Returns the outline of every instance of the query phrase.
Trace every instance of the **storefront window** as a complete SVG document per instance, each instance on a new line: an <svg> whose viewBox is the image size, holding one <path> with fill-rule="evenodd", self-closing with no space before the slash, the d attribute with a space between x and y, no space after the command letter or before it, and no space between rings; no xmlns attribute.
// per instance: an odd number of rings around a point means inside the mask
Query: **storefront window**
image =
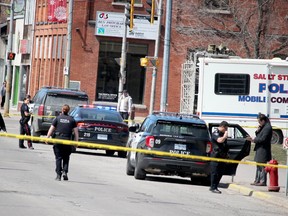
<svg viewBox="0 0 288 216"><path fill-rule="evenodd" d="M96 101L101 101L118 102L119 75L120 69L120 64L121 50L122 44L115 42L104 42L104 41L100 43L98 70L97 82L96 97ZM126 82L124 85L124 89L127 89L129 93L133 100L133 104L142 104L143 102L144 87L145 81L145 68L140 66L140 58L141 58L147 55L148 48L147 45L129 44L127 48L126 67Z"/></svg>

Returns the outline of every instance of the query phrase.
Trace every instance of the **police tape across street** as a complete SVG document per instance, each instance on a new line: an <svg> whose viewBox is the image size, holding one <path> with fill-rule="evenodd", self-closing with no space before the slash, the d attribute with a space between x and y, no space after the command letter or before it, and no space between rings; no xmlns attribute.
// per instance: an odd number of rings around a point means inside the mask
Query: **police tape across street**
<svg viewBox="0 0 288 216"><path fill-rule="evenodd" d="M20 139L29 140L40 142L47 142L52 144L56 144L73 145L77 147L81 147L95 149L100 149L120 151L124 151L139 152L145 154L152 154L160 156L165 156L182 158L189 159L195 159L205 161L213 161L229 163L245 164L250 165L256 166L256 165L260 166L280 168L284 169L288 169L288 165L278 165L262 163L258 163L250 161L243 161L227 159L218 158L214 158L206 156L191 155L181 154L172 153L159 151L144 149L138 149L126 147L112 145L92 143L86 142L78 142L70 140L66 140L51 138L38 137L23 135L7 133L0 133L0 136L4 137Z"/></svg>

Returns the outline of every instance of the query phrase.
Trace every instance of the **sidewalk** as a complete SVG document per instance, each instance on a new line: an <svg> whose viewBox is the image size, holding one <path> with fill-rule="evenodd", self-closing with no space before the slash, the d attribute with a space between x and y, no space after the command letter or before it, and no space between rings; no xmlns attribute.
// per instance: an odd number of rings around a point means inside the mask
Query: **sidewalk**
<svg viewBox="0 0 288 216"><path fill-rule="evenodd" d="M234 176L233 181L231 176L223 176L221 183L229 184L228 189L236 191L246 196L249 196L257 198L278 206L288 208L288 196L284 193L286 192L285 188L287 177L286 169L278 169L278 171L280 191L278 192L272 192L268 191L268 186L254 186L249 184L254 181L255 174L256 170L256 167L251 165L239 164L237 169L236 176ZM267 183L269 186L269 174L267 174Z"/></svg>

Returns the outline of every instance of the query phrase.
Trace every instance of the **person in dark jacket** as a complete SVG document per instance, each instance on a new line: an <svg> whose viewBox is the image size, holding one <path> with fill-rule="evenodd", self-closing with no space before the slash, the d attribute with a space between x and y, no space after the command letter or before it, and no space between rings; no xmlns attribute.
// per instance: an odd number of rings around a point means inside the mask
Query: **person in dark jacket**
<svg viewBox="0 0 288 216"><path fill-rule="evenodd" d="M25 135L31 136L31 132L30 127L28 124L28 123L30 119L31 114L30 114L28 105L30 101L29 100L29 99L25 97L22 104L20 112L21 112L20 127L20 135ZM19 148L26 148L26 146L24 146L24 141L25 140L21 139L19 141ZM31 140L27 140L28 148L32 150L34 149L32 145L32 141Z"/></svg>
<svg viewBox="0 0 288 216"><path fill-rule="evenodd" d="M73 131L74 133L74 137L75 141L78 141L78 129L75 121L73 117L69 116L68 113L70 109L69 105L65 104L62 108L62 114L58 116L54 119L50 128L47 134L47 138L50 138L54 132L53 138L59 139L70 140L71 140ZM55 156L56 162L56 168L55 170L57 175L55 180L61 181L61 177L63 174L63 180L67 181L68 179L68 174L67 176L68 171L70 156L72 152L73 146L64 144L54 144L53 148ZM46 144L48 144L47 141Z"/></svg>
<svg viewBox="0 0 288 216"><path fill-rule="evenodd" d="M250 137L246 138L250 141L255 143L255 149L254 147L255 154L254 161L258 163L266 163L270 161L272 157L271 154L271 148L272 130L272 126L271 126L269 118L263 114L260 113L258 116L258 120L259 126L255 133L257 135L254 139ZM250 185L262 186L266 186L267 182L267 174L265 171L264 166L258 166L258 164L256 168L256 172L255 181Z"/></svg>
<svg viewBox="0 0 288 216"><path fill-rule="evenodd" d="M212 140L213 150L211 154L211 157L216 158L221 158L225 159L228 158L228 154L229 148L227 143L228 133L227 129L229 124L225 121L222 121L219 125L219 127L212 133L211 142ZM211 166L211 183L210 190L211 192L221 194L221 192L218 188L219 183L222 177L224 169L225 169L225 163L221 162L213 161L212 160L210 164Z"/></svg>
<svg viewBox="0 0 288 216"><path fill-rule="evenodd" d="M0 131L3 130L1 131L7 132L5 123L1 113L0 114Z"/></svg>

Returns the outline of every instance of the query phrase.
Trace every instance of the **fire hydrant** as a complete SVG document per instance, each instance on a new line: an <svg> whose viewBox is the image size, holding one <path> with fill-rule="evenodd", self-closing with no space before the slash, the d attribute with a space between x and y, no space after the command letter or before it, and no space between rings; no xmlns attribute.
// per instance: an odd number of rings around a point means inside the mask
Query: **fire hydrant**
<svg viewBox="0 0 288 216"><path fill-rule="evenodd" d="M267 166L266 168L265 166L265 171L269 173L269 178L270 180L268 188L268 191L272 191L279 192L280 188L278 184L278 169L277 167L273 167ZM273 159L269 161L269 164L278 165L278 164L277 160Z"/></svg>

